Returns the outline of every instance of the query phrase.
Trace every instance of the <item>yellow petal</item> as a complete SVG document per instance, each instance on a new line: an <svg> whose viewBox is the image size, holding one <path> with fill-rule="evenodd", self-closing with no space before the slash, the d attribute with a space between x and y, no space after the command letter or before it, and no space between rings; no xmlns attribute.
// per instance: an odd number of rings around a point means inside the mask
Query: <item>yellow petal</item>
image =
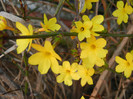
<svg viewBox="0 0 133 99"><path fill-rule="evenodd" d="M106 40L102 38L100 38L96 40L95 45L98 47L102 48L106 46Z"/></svg>
<svg viewBox="0 0 133 99"><path fill-rule="evenodd" d="M62 27L58 24L51 24L50 26L49 24L49 29L53 31L57 31Z"/></svg>
<svg viewBox="0 0 133 99"><path fill-rule="evenodd" d="M123 20L122 17L118 17L117 22L119 26L121 24Z"/></svg>
<svg viewBox="0 0 133 99"><path fill-rule="evenodd" d="M89 75L87 78L87 83L90 85L94 84L93 83L93 81L91 77Z"/></svg>
<svg viewBox="0 0 133 99"><path fill-rule="evenodd" d="M87 82L85 77L84 77L82 78L81 79L81 86L83 87L86 83Z"/></svg>
<svg viewBox="0 0 133 99"><path fill-rule="evenodd" d="M63 63L63 67L69 70L70 70L70 65L69 61L64 61Z"/></svg>
<svg viewBox="0 0 133 99"><path fill-rule="evenodd" d="M102 15L98 15L94 17L93 17L91 21L96 24L101 24L103 22L104 18Z"/></svg>
<svg viewBox="0 0 133 99"><path fill-rule="evenodd" d="M76 21L78 22L75 22L75 24L77 28L79 28L84 24L80 21Z"/></svg>
<svg viewBox="0 0 133 99"><path fill-rule="evenodd" d="M82 33L79 33L78 36L79 41L81 41L85 38L83 34L82 36Z"/></svg>
<svg viewBox="0 0 133 99"><path fill-rule="evenodd" d="M54 18L49 19L49 24L47 25L54 24L58 21L57 20L54 16Z"/></svg>
<svg viewBox="0 0 133 99"><path fill-rule="evenodd" d="M59 74L59 65L57 60L53 57L50 58L51 64L51 68L53 72L57 74L58 72Z"/></svg>
<svg viewBox="0 0 133 99"><path fill-rule="evenodd" d="M29 39L29 45L27 53L31 48L32 40L33 39Z"/></svg>
<svg viewBox="0 0 133 99"><path fill-rule="evenodd" d="M56 81L59 83L63 82L64 80L65 75L61 74L62 75L59 75L56 77Z"/></svg>
<svg viewBox="0 0 133 99"><path fill-rule="evenodd" d="M80 58L87 58L89 53L89 51L87 50L82 50L81 53Z"/></svg>
<svg viewBox="0 0 133 99"><path fill-rule="evenodd" d="M84 23L86 21L90 21L89 17L87 15L83 15L82 20L83 18Z"/></svg>
<svg viewBox="0 0 133 99"><path fill-rule="evenodd" d="M24 51L27 47L29 43L29 39L17 39L16 42L18 46L17 49L17 53L19 54Z"/></svg>
<svg viewBox="0 0 133 99"><path fill-rule="evenodd" d="M91 76L93 75L95 71L93 70L95 69L92 68L88 69L88 75Z"/></svg>
<svg viewBox="0 0 133 99"><path fill-rule="evenodd" d="M84 28L89 29L92 27L92 22L90 21L85 21L83 25Z"/></svg>
<svg viewBox="0 0 133 99"><path fill-rule="evenodd" d="M32 44L31 46L38 51L42 51L40 52L46 51L46 50L43 46L36 44Z"/></svg>
<svg viewBox="0 0 133 99"><path fill-rule="evenodd" d="M118 72L119 73L124 71L126 68L125 66L121 65L117 65L115 69L117 73Z"/></svg>
<svg viewBox="0 0 133 99"><path fill-rule="evenodd" d="M124 5L123 1L118 1L117 3L117 7L118 9L122 9L124 6Z"/></svg>
<svg viewBox="0 0 133 99"><path fill-rule="evenodd" d="M116 56L115 61L120 64L123 64L124 63L125 65L126 61L125 60L118 56Z"/></svg>
<svg viewBox="0 0 133 99"><path fill-rule="evenodd" d="M85 67L88 68L93 68L95 64L95 60L93 61L89 59L89 57L81 59L83 60L83 65L87 66Z"/></svg>
<svg viewBox="0 0 133 99"><path fill-rule="evenodd" d="M87 38L87 42L90 43L97 41L95 40L97 39L93 36L89 37L91 38Z"/></svg>
<svg viewBox="0 0 133 99"><path fill-rule="evenodd" d="M36 65L40 63L40 61L43 61L44 55L43 57L43 53L39 52L37 53L36 53L29 57L28 62L28 63L32 65ZM41 58L40 59L40 57L41 57Z"/></svg>
<svg viewBox="0 0 133 99"><path fill-rule="evenodd" d="M68 85L69 86L73 85L72 84L72 79L70 75L66 75L64 79L64 84Z"/></svg>
<svg viewBox="0 0 133 99"><path fill-rule="evenodd" d="M44 24L47 24L48 20L46 14L44 14Z"/></svg>
<svg viewBox="0 0 133 99"><path fill-rule="evenodd" d="M94 24L92 28L92 31L99 32L104 30L104 27L103 26L98 24Z"/></svg>
<svg viewBox="0 0 133 99"><path fill-rule="evenodd" d="M32 34L33 36L33 28L31 24L29 24L28 28L31 36Z"/></svg>
<svg viewBox="0 0 133 99"><path fill-rule="evenodd" d="M82 13L84 13L86 10L86 4L84 4L84 6L81 12Z"/></svg>
<svg viewBox="0 0 133 99"><path fill-rule="evenodd" d="M40 61L38 68L39 72L42 74L46 74L50 68L51 64L50 60L46 58L43 58L43 61Z"/></svg>
<svg viewBox="0 0 133 99"><path fill-rule="evenodd" d="M98 65L99 67L104 65L105 63L103 59L99 58L97 58L96 63L97 67Z"/></svg>
<svg viewBox="0 0 133 99"><path fill-rule="evenodd" d="M90 1L88 0L86 2L86 7L89 11L92 7L92 5Z"/></svg>
<svg viewBox="0 0 133 99"><path fill-rule="evenodd" d="M53 46L52 48L51 42L46 40L44 46L44 48L48 50L49 51L53 51Z"/></svg>
<svg viewBox="0 0 133 99"><path fill-rule="evenodd" d="M120 10L116 10L111 14L115 17L118 17L120 12Z"/></svg>
<svg viewBox="0 0 133 99"><path fill-rule="evenodd" d="M124 23L127 23L128 21L128 16L129 15L125 14L124 13L123 18Z"/></svg>
<svg viewBox="0 0 133 99"><path fill-rule="evenodd" d="M16 22L16 27L20 30L23 35L30 35L29 31L25 26L18 22Z"/></svg>
<svg viewBox="0 0 133 99"><path fill-rule="evenodd" d="M79 80L80 78L81 77L77 74L79 73L72 73L71 75L73 80Z"/></svg>
<svg viewBox="0 0 133 99"><path fill-rule="evenodd" d="M125 8L125 10L127 14L131 14L133 12L133 8L129 5L127 4L129 3L126 3Z"/></svg>
<svg viewBox="0 0 133 99"><path fill-rule="evenodd" d="M127 53L126 56L127 61L130 63L132 63L133 59L133 57L131 53Z"/></svg>
<svg viewBox="0 0 133 99"><path fill-rule="evenodd" d="M125 78L129 78L131 75L132 71L131 70L127 68L124 72L124 75L127 77Z"/></svg>

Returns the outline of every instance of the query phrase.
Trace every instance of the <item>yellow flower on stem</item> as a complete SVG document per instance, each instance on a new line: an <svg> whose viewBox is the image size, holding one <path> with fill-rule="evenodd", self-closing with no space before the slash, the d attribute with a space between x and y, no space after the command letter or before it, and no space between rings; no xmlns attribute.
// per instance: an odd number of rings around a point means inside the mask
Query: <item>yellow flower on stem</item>
<svg viewBox="0 0 133 99"><path fill-rule="evenodd" d="M90 20L90 18L86 15L85 14L82 18L84 22L89 21L93 22L92 23L91 31L91 35L97 36L101 35L96 33L96 32L100 32L104 30L104 29L103 25L99 25L103 22L104 18L102 15L97 15Z"/></svg>
<svg viewBox="0 0 133 99"><path fill-rule="evenodd" d="M87 38L91 36L90 33L91 35L90 29L92 26L92 22L91 21L87 21L83 23L80 21L76 21L78 22L75 22L76 27L71 29L70 31L73 32L77 32L78 33L78 37L79 41L81 41L85 38Z"/></svg>
<svg viewBox="0 0 133 99"><path fill-rule="evenodd" d="M29 64L34 65L38 65L38 69L41 74L46 74L50 68L51 66L51 68L54 73L58 73L59 71L58 72L59 68L59 65L57 59L61 61L61 59L59 55L55 52L50 42L49 41L45 41L44 47L43 47L40 45L36 44L32 44L32 47L38 51L40 51L36 53L31 56L30 56L28 60Z"/></svg>
<svg viewBox="0 0 133 99"><path fill-rule="evenodd" d="M30 50L31 47L31 44L32 44L32 39L17 39L16 42L17 43L18 47L17 47L17 52L19 54L24 51L27 47L28 46L28 51ZM21 31L22 34L20 34L21 36L29 36L29 35L33 35L33 28L32 25L29 24L28 29L22 24L18 22L16 22L16 26ZM29 46L28 46L29 45Z"/></svg>
<svg viewBox="0 0 133 99"><path fill-rule="evenodd" d="M70 63L68 61L64 61L63 64L63 66L60 66L59 71L60 75L56 76L58 77L56 78L58 83L60 83L64 81L65 85L71 86L72 84L72 80L79 80L80 77L79 76L77 71L78 69L78 64L77 63L73 63L71 66Z"/></svg>
<svg viewBox="0 0 133 99"><path fill-rule="evenodd" d="M90 3L94 2L98 2L100 0L85 0L84 6L81 12L82 13L83 13L87 10L86 9L90 10L92 8L92 4Z"/></svg>
<svg viewBox="0 0 133 99"><path fill-rule="evenodd" d="M8 26L7 23L6 19L2 16L0 16L0 31L7 29L13 31L15 29L13 28Z"/></svg>
<svg viewBox="0 0 133 99"><path fill-rule="evenodd" d="M126 77L126 78L130 77L131 74L133 69L133 57L132 53L127 53L126 56L126 60L125 60L118 56L116 56L115 60L118 64L115 69L117 73L118 72L119 73L124 72L124 74Z"/></svg>
<svg viewBox="0 0 133 99"><path fill-rule="evenodd" d="M112 13L112 15L115 17L119 17L117 19L117 23L120 25L122 22L123 20L125 24L126 23L128 22L128 14L131 14L133 12L133 8L129 5L128 4L127 2L124 8L124 4L123 1L118 1L117 4L117 8L119 8Z"/></svg>
<svg viewBox="0 0 133 99"><path fill-rule="evenodd" d="M103 58L105 58L108 51L106 49L102 49L106 46L106 40L102 38L100 38L96 40L96 39L93 35L91 38L87 38L87 43L84 42L80 44L81 49L81 53L80 57L83 61L83 63L87 68L91 68L96 64L97 66L101 66L104 65L104 61Z"/></svg>
<svg viewBox="0 0 133 99"><path fill-rule="evenodd" d="M91 85L93 84L93 79L91 77L94 73L95 72L93 68L87 68L86 66L82 65L81 64L78 68L78 72L81 78L81 84L82 88L87 82L90 86Z"/></svg>
<svg viewBox="0 0 133 99"><path fill-rule="evenodd" d="M57 20L55 17L48 20L46 16L46 14L44 14L44 25L41 21L41 26L43 27L38 30L40 31L44 31L49 32L53 31L57 31L62 27L58 24L56 24Z"/></svg>

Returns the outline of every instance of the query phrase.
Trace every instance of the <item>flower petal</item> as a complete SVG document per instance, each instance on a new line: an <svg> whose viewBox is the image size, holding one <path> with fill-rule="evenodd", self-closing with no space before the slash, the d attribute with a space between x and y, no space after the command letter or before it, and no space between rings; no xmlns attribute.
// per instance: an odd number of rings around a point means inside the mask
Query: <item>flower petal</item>
<svg viewBox="0 0 133 99"><path fill-rule="evenodd" d="M92 31L99 32L104 30L104 27L101 25L97 24L93 24Z"/></svg>
<svg viewBox="0 0 133 99"><path fill-rule="evenodd" d="M43 58L43 61L40 61L38 68L38 69L41 74L46 74L50 68L51 64L50 60L47 58Z"/></svg>
<svg viewBox="0 0 133 99"><path fill-rule="evenodd" d="M84 23L86 21L90 21L89 17L87 15L83 15L82 20L83 18Z"/></svg>
<svg viewBox="0 0 133 99"><path fill-rule="evenodd" d="M16 42L18 46L17 49L17 53L19 54L24 51L27 47L29 43L29 39L17 39Z"/></svg>
<svg viewBox="0 0 133 99"><path fill-rule="evenodd" d="M100 38L96 40L95 43L96 46L102 48L106 46L106 40L102 38Z"/></svg>
<svg viewBox="0 0 133 99"><path fill-rule="evenodd" d="M31 46L38 51L39 51L43 52L47 50L42 46L37 44L32 44Z"/></svg>
<svg viewBox="0 0 133 99"><path fill-rule="evenodd" d="M58 75L56 78L56 81L59 83L63 82L64 80L65 75L64 74L60 74L62 75Z"/></svg>
<svg viewBox="0 0 133 99"><path fill-rule="evenodd" d="M91 21L96 24L101 24L103 22L104 18L102 15L98 15L94 17L93 17Z"/></svg>
<svg viewBox="0 0 133 99"><path fill-rule="evenodd" d="M30 23L28 27L30 35L33 35L33 28L31 24Z"/></svg>
<svg viewBox="0 0 133 99"><path fill-rule="evenodd" d="M63 67L69 70L70 70L70 65L69 61L64 61L63 63Z"/></svg>
<svg viewBox="0 0 133 99"><path fill-rule="evenodd" d="M131 76L132 70L127 68L126 69L124 72L124 76L125 74L126 78L129 78Z"/></svg>
<svg viewBox="0 0 133 99"><path fill-rule="evenodd" d="M72 84L72 79L70 75L66 75L64 80L64 84L68 85L69 86L73 85Z"/></svg>
<svg viewBox="0 0 133 99"><path fill-rule="evenodd" d="M82 77L84 78L81 78L81 86L83 87L86 83L87 82L86 79L87 81L86 77Z"/></svg>
<svg viewBox="0 0 133 99"><path fill-rule="evenodd" d="M126 62L127 61L118 56L116 56L115 59L116 62L120 64L124 64L123 63L125 64Z"/></svg>
<svg viewBox="0 0 133 99"><path fill-rule="evenodd" d="M57 58L51 57L50 60L52 65L51 66L52 71L57 74L58 72L59 74L59 65L57 60L55 59Z"/></svg>
<svg viewBox="0 0 133 99"><path fill-rule="evenodd" d="M87 83L90 85L94 84L93 83L93 81L91 77L89 75L87 78Z"/></svg>
<svg viewBox="0 0 133 99"><path fill-rule="evenodd" d="M118 1L117 3L117 7L118 9L122 9L124 6L124 5L123 1Z"/></svg>
<svg viewBox="0 0 133 99"><path fill-rule="evenodd" d="M118 72L119 73L124 71L126 67L122 65L117 65L115 69L117 73Z"/></svg>
<svg viewBox="0 0 133 99"><path fill-rule="evenodd" d="M47 24L48 20L46 14L44 14L44 24Z"/></svg>
<svg viewBox="0 0 133 99"><path fill-rule="evenodd" d="M131 14L133 12L133 8L129 5L127 4L129 3L126 3L125 8L125 10L127 14Z"/></svg>
<svg viewBox="0 0 133 99"><path fill-rule="evenodd" d="M21 31L22 35L30 35L29 30L22 24L18 22L16 22L16 27Z"/></svg>
<svg viewBox="0 0 133 99"><path fill-rule="evenodd" d="M40 61L43 61L44 55L43 57L43 53L39 52L37 53L36 53L29 57L28 62L28 63L32 65L36 65L40 63ZM40 57L41 57L41 58L40 59Z"/></svg>

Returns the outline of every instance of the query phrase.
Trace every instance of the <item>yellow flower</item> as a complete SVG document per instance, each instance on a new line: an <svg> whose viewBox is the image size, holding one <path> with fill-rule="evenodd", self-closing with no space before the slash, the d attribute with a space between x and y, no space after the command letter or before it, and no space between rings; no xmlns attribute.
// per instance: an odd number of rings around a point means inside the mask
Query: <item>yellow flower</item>
<svg viewBox="0 0 133 99"><path fill-rule="evenodd" d="M132 53L127 53L126 56L126 60L123 59L118 56L117 55L115 60L118 64L115 69L117 73L118 72L119 73L124 72L124 74L126 77L126 78L130 77L131 74L133 69L133 57Z"/></svg>
<svg viewBox="0 0 133 99"><path fill-rule="evenodd" d="M79 76L77 72L78 67L77 69L78 65L77 63L73 63L70 67L70 63L68 61L64 61L63 64L63 66L60 66L59 73L61 74L56 77L58 78L56 78L58 83L60 83L64 81L65 84L69 86L73 85L72 84L72 79L75 80L79 80L80 77Z"/></svg>
<svg viewBox="0 0 133 99"><path fill-rule="evenodd" d="M130 3L133 7L133 0L129 0Z"/></svg>
<svg viewBox="0 0 133 99"><path fill-rule="evenodd" d="M94 73L95 72L93 68L87 68L86 66L82 65L81 64L78 68L78 72L81 78L81 84L82 88L87 82L90 86L91 85L93 84L93 81L91 77Z"/></svg>
<svg viewBox="0 0 133 99"><path fill-rule="evenodd" d="M32 44L32 47L38 51L40 51L36 53L31 56L30 56L28 60L29 64L34 65L39 65L38 68L39 72L42 74L46 74L50 68L51 66L51 68L54 73L58 73L59 67L59 65L57 59L61 61L61 59L59 55L54 51L52 46L50 42L49 41L45 41L44 47L41 46L36 44Z"/></svg>
<svg viewBox="0 0 133 99"><path fill-rule="evenodd" d="M123 20L125 24L126 23L128 22L128 14L131 14L133 12L133 8L129 5L128 4L127 2L124 8L124 4L123 1L118 1L117 4L117 8L119 8L112 13L112 15L115 17L119 17L117 19L117 23L120 25L122 22Z"/></svg>
<svg viewBox="0 0 133 99"><path fill-rule="evenodd" d="M79 41L81 41L85 38L86 38L90 37L91 31L90 33L90 29L92 26L92 22L91 21L87 21L83 23L81 21L77 21L76 23L75 21L76 28L73 28L69 31L73 32L77 32L78 33L78 37Z"/></svg>
<svg viewBox="0 0 133 99"><path fill-rule="evenodd" d="M96 40L96 39L93 35L92 37L87 39L87 43L84 42L80 44L81 49L81 53L80 57L83 61L83 63L87 68L91 68L96 64L97 66L101 66L104 65L104 61L103 58L105 58L108 51L106 49L102 49L106 46L106 40L102 38L100 38Z"/></svg>
<svg viewBox="0 0 133 99"><path fill-rule="evenodd" d="M81 12L82 13L83 13L87 10L86 9L90 10L92 8L92 4L90 3L94 2L98 2L100 0L85 0L84 6Z"/></svg>
<svg viewBox="0 0 133 99"><path fill-rule="evenodd" d="M8 26L7 23L6 19L2 16L0 16L0 31L5 30L5 29L12 30L13 32L14 29L13 28Z"/></svg>
<svg viewBox="0 0 133 99"><path fill-rule="evenodd" d="M93 22L92 23L91 34L95 36L99 36L100 35L95 32L100 32L104 30L104 29L103 25L99 25L103 22L104 18L102 15L97 15L90 20L88 16L86 15L85 14L82 18L84 22L89 21Z"/></svg>
<svg viewBox="0 0 133 99"><path fill-rule="evenodd" d="M18 46L17 49L17 53L19 54L24 51L27 47L29 44L28 51L29 51L31 47L32 41L32 39L17 39L16 42ZM24 36L33 35L33 29L32 25L29 24L28 29L22 24L18 22L16 22L16 26L21 32L22 33L21 36Z"/></svg>
<svg viewBox="0 0 133 99"><path fill-rule="evenodd" d="M80 99L85 99L83 95Z"/></svg>
<svg viewBox="0 0 133 99"><path fill-rule="evenodd" d="M41 26L44 28L40 28L39 31L44 31L49 32L53 31L57 31L62 27L58 24L56 24L57 20L55 17L48 20L46 16L46 14L44 14L44 25L41 21Z"/></svg>

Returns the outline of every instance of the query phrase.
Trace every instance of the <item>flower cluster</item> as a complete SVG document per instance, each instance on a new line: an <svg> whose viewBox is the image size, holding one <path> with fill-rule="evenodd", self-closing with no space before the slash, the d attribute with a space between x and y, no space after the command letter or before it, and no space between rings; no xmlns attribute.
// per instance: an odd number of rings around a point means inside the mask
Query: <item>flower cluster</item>
<svg viewBox="0 0 133 99"><path fill-rule="evenodd" d="M85 86L86 82L87 83L92 86L93 82L92 76L94 75L95 71L95 66L100 66L98 67L105 65L106 57L108 51L109 50L105 49L107 42L104 38L99 37L97 37L101 35L97 32L101 32L104 30L104 26L102 24L103 20L104 22L104 17L101 15L97 15L90 19L87 15L83 15L81 20L74 22L74 25L70 31L70 32L74 32L78 33L79 46L76 48L80 50L79 52L80 56L76 56L80 58L80 65L77 63L71 63L67 60L63 61L61 57L54 51L54 48L50 41L46 40L45 39L44 46L37 44L33 44L32 42L36 39L17 39L16 42L18 46L17 49L17 53L19 54L26 50L27 46L28 47L28 51L27 52L32 48L38 51L30 56L28 60L28 63L32 65L38 65L38 71L42 74L47 74L50 68L57 75L56 79L58 83L60 83L65 82L63 83L71 87L73 79L74 80L79 80L79 78L81 82L81 86ZM127 78L130 77L131 73L133 69L133 51L130 51L132 52L126 54L126 60L123 59L118 56L116 57L116 61L118 64L116 67L116 72L121 73L119 72L124 72L124 74ZM113 12L113 16L118 17L117 22L119 24L121 24L123 20L126 24L128 20L128 14L131 14L133 11L132 7L130 6L126 3L125 8L123 1L118 1L117 4L117 10ZM44 23L41 22L41 26L43 27L38 29L38 32L43 31L48 32L52 32L59 31L61 27L58 23L57 25L57 20L55 17L48 20L45 13L44 15ZM34 29L30 23L28 26L28 28L26 27L22 24L18 22L16 22L16 28L21 32L20 36L32 36L34 31ZM1 16L0 17L0 30L8 29L10 30L14 30L14 29L8 26L5 18ZM83 7L82 14L87 9L91 9L92 7L92 2L97 2L100 0L85 0L84 9ZM62 65L59 65L58 60L62 62ZM84 97L81 98L84 99Z"/></svg>

